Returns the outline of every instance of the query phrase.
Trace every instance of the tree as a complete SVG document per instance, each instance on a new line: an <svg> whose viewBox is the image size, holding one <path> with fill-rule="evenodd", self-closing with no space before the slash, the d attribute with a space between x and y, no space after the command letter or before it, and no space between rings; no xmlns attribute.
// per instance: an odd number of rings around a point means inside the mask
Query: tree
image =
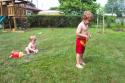
<svg viewBox="0 0 125 83"><path fill-rule="evenodd" d="M104 9L105 8L101 7L99 9L98 7L97 14L97 30L99 26L99 16L102 16L102 30L104 34L105 25L104 14Z"/></svg>
<svg viewBox="0 0 125 83"><path fill-rule="evenodd" d="M111 14L115 13L117 16L117 20L119 20L117 26L119 31L120 29L120 31L123 30L124 24L124 20L123 15L125 15L125 0L108 0L108 2L105 7L105 11L108 13L113 13Z"/></svg>
<svg viewBox="0 0 125 83"><path fill-rule="evenodd" d="M123 0L108 0L108 2L105 6L105 11L108 13L113 13L111 14L115 13L117 16L118 17L122 17L122 16L125 12L125 1Z"/></svg>
<svg viewBox="0 0 125 83"><path fill-rule="evenodd" d="M52 7L48 10L58 10L58 7Z"/></svg>
<svg viewBox="0 0 125 83"><path fill-rule="evenodd" d="M66 14L73 15L81 15L83 11L88 10L93 11L91 12L95 13L97 8L99 7L95 2L95 0L59 0L60 4L59 10L60 10Z"/></svg>

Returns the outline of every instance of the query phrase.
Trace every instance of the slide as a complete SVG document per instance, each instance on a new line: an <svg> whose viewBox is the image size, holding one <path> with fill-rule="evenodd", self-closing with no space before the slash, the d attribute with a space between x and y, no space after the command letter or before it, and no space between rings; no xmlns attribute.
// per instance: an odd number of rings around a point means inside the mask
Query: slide
<svg viewBox="0 0 125 83"><path fill-rule="evenodd" d="M5 18L5 16L0 16L0 24L2 24L2 23Z"/></svg>

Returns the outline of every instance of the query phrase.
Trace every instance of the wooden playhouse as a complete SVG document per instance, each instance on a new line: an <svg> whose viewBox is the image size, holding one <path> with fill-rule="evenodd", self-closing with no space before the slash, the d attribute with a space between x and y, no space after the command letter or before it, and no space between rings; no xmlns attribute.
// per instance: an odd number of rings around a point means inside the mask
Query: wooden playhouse
<svg viewBox="0 0 125 83"><path fill-rule="evenodd" d="M18 30L17 29L17 27L20 23L20 25L27 25L27 10L32 10L36 12L39 12L40 10L34 7L36 6L34 5L30 2L26 0L0 0L0 24L3 24L4 26L4 30L7 29L14 31ZM6 20L4 24L3 21L5 20Z"/></svg>

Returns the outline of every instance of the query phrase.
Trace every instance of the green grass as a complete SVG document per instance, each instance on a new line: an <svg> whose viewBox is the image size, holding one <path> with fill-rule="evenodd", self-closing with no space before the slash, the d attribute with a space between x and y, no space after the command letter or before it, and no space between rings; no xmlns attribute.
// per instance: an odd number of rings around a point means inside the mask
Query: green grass
<svg viewBox="0 0 125 83"><path fill-rule="evenodd" d="M125 83L125 52L125 33L123 32L115 32L111 30L107 30L104 34L96 32L96 29L91 29L90 31L92 32L92 36L87 44L85 55L84 54L85 62L87 63L85 67L81 70L76 68L75 65L75 29L73 28L64 28L66 29L60 28L38 28L23 33L15 32L16 33L8 32L4 32L0 31L0 82L3 83ZM10 52L14 49L18 50L23 51L28 42L28 37L34 33L37 37L37 41L38 47L40 50L38 54L33 55L25 56L19 59L8 59ZM38 33L42 32L42 34Z"/></svg>

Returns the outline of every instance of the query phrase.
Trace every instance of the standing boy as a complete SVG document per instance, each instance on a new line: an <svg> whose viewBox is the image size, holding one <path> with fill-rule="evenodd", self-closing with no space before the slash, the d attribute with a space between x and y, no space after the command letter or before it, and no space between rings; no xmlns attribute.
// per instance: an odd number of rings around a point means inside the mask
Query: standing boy
<svg viewBox="0 0 125 83"><path fill-rule="evenodd" d="M85 66L85 63L83 59L83 55L85 50L85 47L86 43L90 36L90 33L88 31L88 26L91 20L92 20L92 16L93 16L91 12L89 11L84 11L82 18L82 20L78 26L76 32L76 66L77 68L81 68L82 70L83 66L84 64Z"/></svg>

